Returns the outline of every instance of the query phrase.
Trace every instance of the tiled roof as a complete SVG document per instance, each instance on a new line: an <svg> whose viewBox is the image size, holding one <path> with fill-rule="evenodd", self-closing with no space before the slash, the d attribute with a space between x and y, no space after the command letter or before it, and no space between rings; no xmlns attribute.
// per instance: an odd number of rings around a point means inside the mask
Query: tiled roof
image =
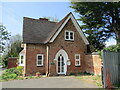
<svg viewBox="0 0 120 90"><path fill-rule="evenodd" d="M66 19L69 15L70 13L59 22L52 22L45 19L39 18L41 19L31 19L33 18L24 17L23 22L23 43L31 43L38 44L36 43L45 44L49 42L49 41L55 33L59 28L61 25Z"/></svg>

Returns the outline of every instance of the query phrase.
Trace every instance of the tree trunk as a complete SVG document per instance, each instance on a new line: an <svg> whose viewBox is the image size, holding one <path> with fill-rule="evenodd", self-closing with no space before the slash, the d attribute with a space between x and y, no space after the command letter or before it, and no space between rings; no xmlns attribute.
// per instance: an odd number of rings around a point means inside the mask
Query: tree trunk
<svg viewBox="0 0 120 90"><path fill-rule="evenodd" d="M120 31L119 29L116 33L116 38L117 44L120 44Z"/></svg>

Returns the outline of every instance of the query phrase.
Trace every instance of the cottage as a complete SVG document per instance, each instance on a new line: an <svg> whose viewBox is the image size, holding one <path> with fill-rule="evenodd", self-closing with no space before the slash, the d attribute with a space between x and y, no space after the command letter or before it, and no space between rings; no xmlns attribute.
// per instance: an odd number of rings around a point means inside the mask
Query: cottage
<svg viewBox="0 0 120 90"><path fill-rule="evenodd" d="M89 45L89 43L82 31L80 27L72 13L71 12L66 16L59 22L55 22L49 21L50 20L44 18L34 19L26 17L24 17L23 24L23 41L22 45L23 49L20 53L20 55L19 66L23 66L24 68L24 74L27 75L35 75L36 72L40 72L41 74L52 75L68 75L71 73L75 73L75 74L86 71L85 70L85 64L86 60L85 59L85 55L87 52L87 45Z"/></svg>

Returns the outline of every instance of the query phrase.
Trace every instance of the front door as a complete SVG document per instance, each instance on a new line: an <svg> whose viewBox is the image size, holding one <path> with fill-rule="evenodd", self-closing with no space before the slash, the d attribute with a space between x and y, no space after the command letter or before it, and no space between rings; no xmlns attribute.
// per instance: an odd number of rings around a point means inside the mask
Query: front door
<svg viewBox="0 0 120 90"><path fill-rule="evenodd" d="M57 61L58 68L57 66L58 70L58 74L65 74L65 66L66 66L64 58L61 53L58 57L58 63Z"/></svg>

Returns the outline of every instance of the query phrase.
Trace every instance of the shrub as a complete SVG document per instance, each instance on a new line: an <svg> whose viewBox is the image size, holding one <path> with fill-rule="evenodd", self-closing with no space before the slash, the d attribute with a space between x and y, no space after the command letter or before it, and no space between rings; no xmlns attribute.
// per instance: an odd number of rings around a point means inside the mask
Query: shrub
<svg viewBox="0 0 120 90"><path fill-rule="evenodd" d="M106 48L103 49L105 50L111 51L120 52L120 44L116 44L118 45L113 45Z"/></svg>
<svg viewBox="0 0 120 90"><path fill-rule="evenodd" d="M71 73L68 75L75 75L75 73Z"/></svg>
<svg viewBox="0 0 120 90"><path fill-rule="evenodd" d="M83 75L83 73L81 72L79 72L78 75Z"/></svg>
<svg viewBox="0 0 120 90"><path fill-rule="evenodd" d="M8 73L6 72L2 74L2 79L8 80L9 79L16 79L17 78L17 74L12 73Z"/></svg>
<svg viewBox="0 0 120 90"><path fill-rule="evenodd" d="M14 68L6 69L5 73L14 74L18 75L19 77L22 73L22 71L23 67L19 66L16 68Z"/></svg>
<svg viewBox="0 0 120 90"><path fill-rule="evenodd" d="M13 74L11 73L17 74L17 72L18 72L16 68L9 68L11 69L7 69L6 68L5 73Z"/></svg>
<svg viewBox="0 0 120 90"><path fill-rule="evenodd" d="M23 67L22 66L18 66L16 67L18 72L17 73L18 75L22 75Z"/></svg>
<svg viewBox="0 0 120 90"><path fill-rule="evenodd" d="M84 74L85 75L93 75L95 74L91 73L85 71Z"/></svg>

